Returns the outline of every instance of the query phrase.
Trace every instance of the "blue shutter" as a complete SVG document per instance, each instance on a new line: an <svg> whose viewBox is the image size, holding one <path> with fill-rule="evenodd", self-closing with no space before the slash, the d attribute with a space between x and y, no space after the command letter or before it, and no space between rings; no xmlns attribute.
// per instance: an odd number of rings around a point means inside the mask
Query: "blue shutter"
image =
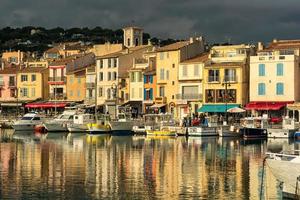
<svg viewBox="0 0 300 200"><path fill-rule="evenodd" d="M147 82L147 77L148 76L144 75L144 84L148 83Z"/></svg>
<svg viewBox="0 0 300 200"><path fill-rule="evenodd" d="M153 88L150 88L150 94L149 97L150 95L150 100L153 100Z"/></svg>
<svg viewBox="0 0 300 200"><path fill-rule="evenodd" d="M283 83L277 83L276 86L276 94L279 95L283 95L284 93L284 87Z"/></svg>
<svg viewBox="0 0 300 200"><path fill-rule="evenodd" d="M147 92L145 88L144 90L144 100L146 100L146 98L147 94L146 96Z"/></svg>
<svg viewBox="0 0 300 200"><path fill-rule="evenodd" d="M265 76L265 64L259 64L259 76Z"/></svg>
<svg viewBox="0 0 300 200"><path fill-rule="evenodd" d="M151 75L149 76L150 80L151 85L153 82L153 75Z"/></svg>
<svg viewBox="0 0 300 200"><path fill-rule="evenodd" d="M266 93L265 88L265 84L263 83L259 83L258 86L258 95L265 95L265 91Z"/></svg>
<svg viewBox="0 0 300 200"><path fill-rule="evenodd" d="M277 76L283 76L283 64L282 63L278 63L277 66Z"/></svg>

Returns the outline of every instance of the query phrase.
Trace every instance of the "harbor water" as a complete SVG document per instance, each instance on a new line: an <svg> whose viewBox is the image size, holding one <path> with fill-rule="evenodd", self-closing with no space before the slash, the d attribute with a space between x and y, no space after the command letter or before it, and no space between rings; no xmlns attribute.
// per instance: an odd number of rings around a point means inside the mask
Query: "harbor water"
<svg viewBox="0 0 300 200"><path fill-rule="evenodd" d="M134 136L116 136L104 135L92 136L84 134L59 133L39 134L20 132L15 133L11 130L2 130L0 142L0 199L259 199L263 168L263 161L266 151L279 152L284 149L289 148L298 149L298 143L287 139L259 140L246 141L241 139L212 137L156 137ZM263 190L263 199L281 199L279 184L266 167Z"/></svg>

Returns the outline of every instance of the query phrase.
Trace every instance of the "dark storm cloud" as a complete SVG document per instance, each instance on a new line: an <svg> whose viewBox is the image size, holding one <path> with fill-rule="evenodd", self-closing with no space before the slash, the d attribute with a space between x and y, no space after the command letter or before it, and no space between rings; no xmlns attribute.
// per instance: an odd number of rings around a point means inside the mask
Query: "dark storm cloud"
<svg viewBox="0 0 300 200"><path fill-rule="evenodd" d="M29 25L51 27L61 26L66 28L73 27L93 27L98 26L115 29L131 24L132 20L137 25L143 27L145 31L156 37L186 38L195 35L204 35L209 41L218 42L224 42L229 41L234 43L243 42L269 41L274 38L284 39L296 38L300 38L300 14L299 10L300 4L300 0L188 0L118 0L29 0L1 0L0 9L0 24L2 27L7 26L24 26Z"/></svg>

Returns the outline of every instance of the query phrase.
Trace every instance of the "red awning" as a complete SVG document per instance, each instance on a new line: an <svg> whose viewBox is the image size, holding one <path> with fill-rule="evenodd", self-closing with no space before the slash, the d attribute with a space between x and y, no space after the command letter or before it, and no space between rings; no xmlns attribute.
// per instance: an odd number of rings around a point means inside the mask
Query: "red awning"
<svg viewBox="0 0 300 200"><path fill-rule="evenodd" d="M293 103L292 101L287 101L289 102L252 102L248 103L245 107L246 110L278 110L284 107L288 104Z"/></svg>
<svg viewBox="0 0 300 200"><path fill-rule="evenodd" d="M29 103L24 106L27 108L56 108L54 107L59 108L63 108L68 104L64 103L59 102L61 103L48 102L44 102L46 103Z"/></svg>

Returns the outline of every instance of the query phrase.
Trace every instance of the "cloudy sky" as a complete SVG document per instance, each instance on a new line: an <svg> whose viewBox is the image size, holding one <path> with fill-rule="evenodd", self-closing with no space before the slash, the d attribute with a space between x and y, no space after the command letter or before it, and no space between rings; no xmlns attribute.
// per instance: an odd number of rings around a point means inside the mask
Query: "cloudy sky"
<svg viewBox="0 0 300 200"><path fill-rule="evenodd" d="M99 26L107 28L116 29L129 25L134 19L135 25L143 27L147 33L150 33L152 37L183 39L195 35L203 35L209 42L224 42L229 41L233 43L245 42L246 43L253 43L259 41L268 42L274 38L283 39L300 39L300 0L0 0L0 27L10 26L17 27L30 25L51 28L60 26L65 28L76 27L92 27Z"/></svg>

